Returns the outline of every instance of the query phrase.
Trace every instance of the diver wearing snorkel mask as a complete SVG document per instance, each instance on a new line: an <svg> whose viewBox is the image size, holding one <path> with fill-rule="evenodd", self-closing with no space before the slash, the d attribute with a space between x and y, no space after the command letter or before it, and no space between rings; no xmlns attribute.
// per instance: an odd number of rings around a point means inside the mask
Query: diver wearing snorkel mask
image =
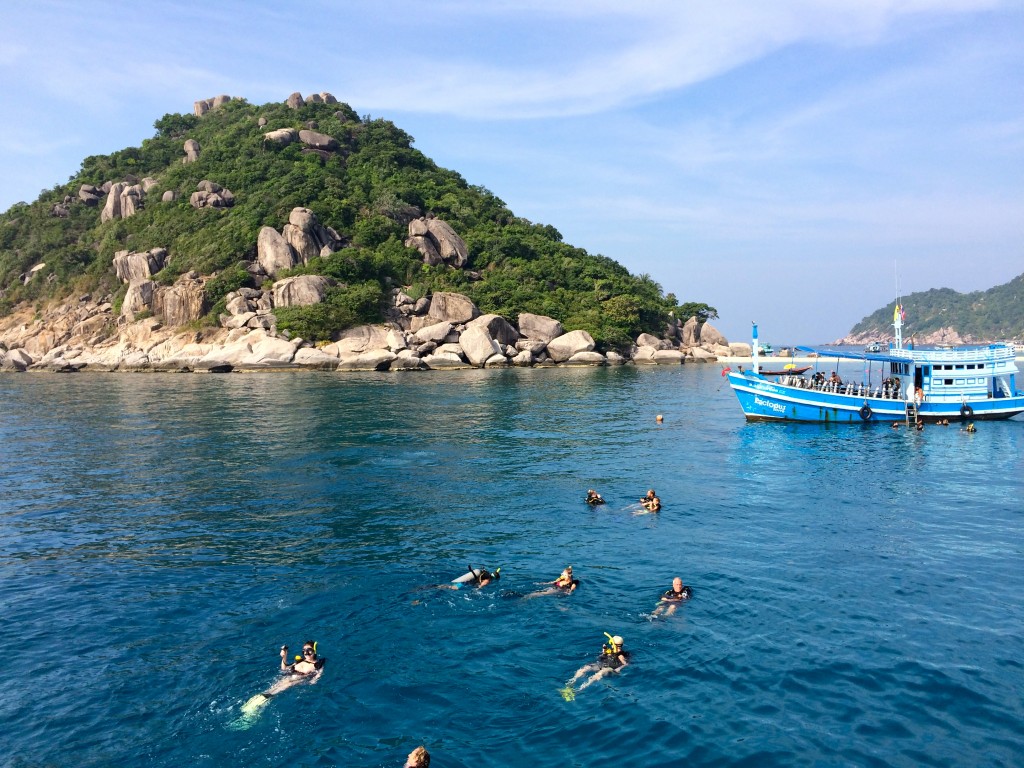
<svg viewBox="0 0 1024 768"><path fill-rule="evenodd" d="M595 661L580 668L561 690L564 700L569 701L575 698L575 692L572 687L575 682L589 672L595 673L581 684L578 690L581 691L593 683L613 672L618 673L623 668L629 664L630 653L624 649L624 640L620 635L613 636L606 632L605 636L609 639L603 646L602 653Z"/></svg>

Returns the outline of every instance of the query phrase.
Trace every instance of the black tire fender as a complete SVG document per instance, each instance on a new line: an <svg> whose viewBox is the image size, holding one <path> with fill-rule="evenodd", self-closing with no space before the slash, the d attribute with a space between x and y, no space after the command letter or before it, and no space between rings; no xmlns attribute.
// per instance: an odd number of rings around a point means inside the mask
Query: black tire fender
<svg viewBox="0 0 1024 768"><path fill-rule="evenodd" d="M865 421L869 420L871 417L873 412L869 405L866 402L859 410L859 414L861 419Z"/></svg>
<svg viewBox="0 0 1024 768"><path fill-rule="evenodd" d="M973 409L969 404L963 403L960 409L960 413L961 417L967 419L973 417L974 413Z"/></svg>

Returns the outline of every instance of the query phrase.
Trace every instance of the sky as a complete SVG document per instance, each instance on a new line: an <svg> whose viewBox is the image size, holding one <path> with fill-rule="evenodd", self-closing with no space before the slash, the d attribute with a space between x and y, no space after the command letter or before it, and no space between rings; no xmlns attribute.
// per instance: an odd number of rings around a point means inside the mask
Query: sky
<svg viewBox="0 0 1024 768"><path fill-rule="evenodd" d="M140 145L165 113L190 113L195 100L226 94L260 104L326 90L361 114L390 120L415 138L414 146L440 165L497 194L516 215L559 229L565 241L650 276L681 301L703 301L718 309L717 327L732 341L750 340L750 321L758 321L761 340L778 344L831 342L896 295L945 286L962 292L987 289L1024 273L1024 3L995 0L664 0L486 0L279 2L220 0L214 2L4 0L0 16L0 211L69 180L85 157Z"/></svg>

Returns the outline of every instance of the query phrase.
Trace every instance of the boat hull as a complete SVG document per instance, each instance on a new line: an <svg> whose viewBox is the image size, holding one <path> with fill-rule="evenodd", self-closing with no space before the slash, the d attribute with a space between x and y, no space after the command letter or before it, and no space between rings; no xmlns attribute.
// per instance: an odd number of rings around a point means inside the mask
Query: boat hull
<svg viewBox="0 0 1024 768"><path fill-rule="evenodd" d="M850 395L784 385L747 373L729 372L728 380L748 420L787 421L834 423L861 423L902 421L907 418L906 402L901 399ZM1007 419L1024 412L1024 397L1016 396L993 399L970 400L966 403L956 402L922 402L919 407L919 420L933 422L943 419L954 421L992 420ZM962 412L964 405L970 407Z"/></svg>

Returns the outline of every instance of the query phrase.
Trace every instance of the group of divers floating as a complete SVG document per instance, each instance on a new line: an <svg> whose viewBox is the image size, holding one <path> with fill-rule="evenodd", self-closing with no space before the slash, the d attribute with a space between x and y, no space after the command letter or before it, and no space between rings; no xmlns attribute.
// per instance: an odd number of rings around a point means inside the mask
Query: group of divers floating
<svg viewBox="0 0 1024 768"><path fill-rule="evenodd" d="M316 684L322 674L327 660L318 655L316 641L308 640L302 645L302 653L289 662L287 645L281 647L279 671L283 675L266 690L250 698L241 708L242 715L236 723L236 727L244 728L251 724L272 697L300 683ZM610 674L619 672L629 664L630 652L626 650L623 636L605 633L607 640L597 658L578 669L559 692L566 701L574 700L576 693ZM691 598L693 593L690 586L684 585L680 577L675 577L670 588L661 595L657 605L650 614L650 618L673 615L680 604ZM458 590L470 588L482 588L500 579L501 567L493 570L469 567L469 571L448 583L433 586L441 589ZM554 581L542 583L545 588L522 596L524 600L545 595L573 593L581 582L574 575L572 566L568 564ZM653 488L635 506L634 514L659 513L662 507L661 502ZM429 755L421 746L410 755L406 765L415 768L429 767ZM584 499L588 505L597 506L605 504L605 499L591 488ZM576 682L586 677L576 689Z"/></svg>

